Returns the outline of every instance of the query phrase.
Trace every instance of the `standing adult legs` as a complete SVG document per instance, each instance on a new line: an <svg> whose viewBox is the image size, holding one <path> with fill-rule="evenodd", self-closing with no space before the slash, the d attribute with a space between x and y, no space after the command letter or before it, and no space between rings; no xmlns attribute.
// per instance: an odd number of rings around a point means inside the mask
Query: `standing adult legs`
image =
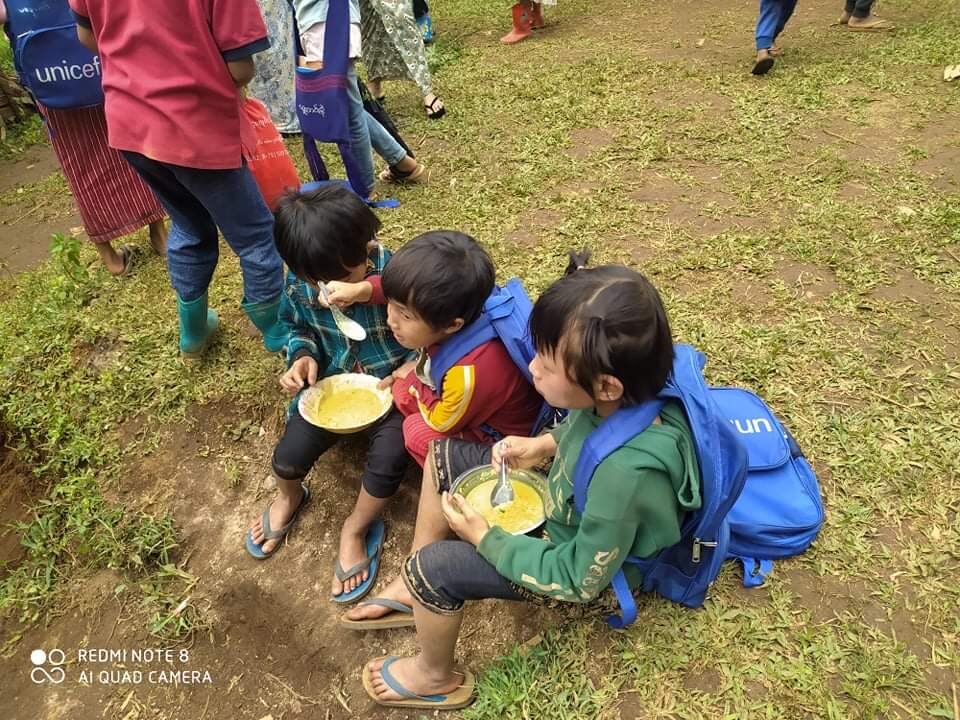
<svg viewBox="0 0 960 720"><path fill-rule="evenodd" d="M122 150L123 155L153 191L171 219L171 226L167 240L167 257L171 283L181 299L188 302L195 300L205 293L217 264L219 252L218 237L216 224L204 205L178 179L172 167L150 159L138 153Z"/></svg>
<svg viewBox="0 0 960 720"><path fill-rule="evenodd" d="M222 170L199 170L175 167L174 171L180 181L204 206L239 259L243 277L244 299L250 303L271 302L278 299L283 288L282 261L275 247L273 236L273 218L248 168L244 166L238 169Z"/></svg>

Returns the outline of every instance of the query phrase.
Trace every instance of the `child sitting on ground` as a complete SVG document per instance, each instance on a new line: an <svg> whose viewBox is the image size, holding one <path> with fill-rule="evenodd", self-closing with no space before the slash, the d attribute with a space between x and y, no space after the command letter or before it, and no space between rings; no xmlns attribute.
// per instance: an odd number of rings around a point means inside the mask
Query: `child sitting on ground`
<svg viewBox="0 0 960 720"><path fill-rule="evenodd" d="M573 471L585 438L619 408L637 405L654 398L664 385L672 368L673 346L668 319L657 292L645 278L626 267L610 266L575 271L550 287L536 303L531 319L531 332L537 353L530 366L536 388L550 405L571 409L569 416L550 433L539 437L510 437L504 450L451 439L437 442L425 475L414 542L419 544L402 569L402 594L393 585L390 600L394 606L411 605L421 653L413 658L380 657L363 667L363 681L368 693L380 705L454 710L471 702L474 690L474 675L453 663L464 601L488 598L531 599L538 595L576 603L593 603L621 568L634 591L642 586L640 571L624 562L626 556L649 557L680 540L684 514L701 507L700 478L691 432L680 407L668 402L655 422L602 461L596 469L582 516L572 507ZM553 455L545 499L545 537L515 536L489 524L459 496L449 497L450 480L471 467L488 463L528 469ZM444 540L451 529L463 540Z"/></svg>
<svg viewBox="0 0 960 720"><path fill-rule="evenodd" d="M388 321L397 341L404 347L420 351L416 362L405 365L382 384L392 383L395 405L405 417L403 424L404 443L412 456L422 467L430 441L449 436L490 444L507 435L529 435L543 403L499 339L489 340L463 356L439 379L430 369L431 355L481 316L484 303L494 289L494 269L491 259L475 240L460 232L445 230L424 233L399 249L382 277L382 290L387 302Z"/></svg>
<svg viewBox="0 0 960 720"><path fill-rule="evenodd" d="M346 305L342 297L343 287L372 287L365 277L379 285L379 277L391 256L375 239L381 221L358 196L344 186L331 184L309 192L288 194L281 202L276 215L275 232L276 246L289 269L280 315L292 328L288 344L288 371L279 379L283 388L294 395L325 377L341 373L361 372L385 378L412 355L390 333L382 297L379 304L358 304L346 311L366 330L366 340L352 343L337 328L331 312L323 303L317 289L320 283L328 283L331 302ZM395 409L367 431L369 450L357 502L342 527L331 597L335 602L350 602L362 596L374 582L384 531L380 513L400 484L408 463L402 435L402 415ZM252 524L246 538L247 551L259 560L272 556L311 496L303 480L319 457L342 437L308 423L293 403L282 438L274 450L272 468L277 479L278 497Z"/></svg>

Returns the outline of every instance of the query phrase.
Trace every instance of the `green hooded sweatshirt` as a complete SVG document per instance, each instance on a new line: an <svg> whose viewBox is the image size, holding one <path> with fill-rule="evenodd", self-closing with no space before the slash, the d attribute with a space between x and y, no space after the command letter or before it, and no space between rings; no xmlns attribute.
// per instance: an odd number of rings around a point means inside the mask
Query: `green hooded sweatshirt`
<svg viewBox="0 0 960 720"><path fill-rule="evenodd" d="M691 432L680 407L669 403L660 414L661 423L652 425L610 455L597 467L590 486L583 515L576 512L573 500L573 474L583 441L604 421L592 410L575 410L552 432L559 446L549 475L546 503L546 538L511 535L497 527L491 528L477 549L507 579L532 591L565 601L587 602L596 598L622 566L631 588L642 585L642 573L624 561L627 556L648 557L681 540L680 527L686 513L701 507L700 477Z"/></svg>

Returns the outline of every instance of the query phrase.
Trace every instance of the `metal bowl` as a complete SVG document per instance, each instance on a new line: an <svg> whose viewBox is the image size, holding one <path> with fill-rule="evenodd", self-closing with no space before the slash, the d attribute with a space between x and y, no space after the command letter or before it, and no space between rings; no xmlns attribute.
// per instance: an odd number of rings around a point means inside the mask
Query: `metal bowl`
<svg viewBox="0 0 960 720"><path fill-rule="evenodd" d="M482 483L491 480L496 480L498 476L490 465L484 465L467 470L456 478L451 487L450 494L459 494L465 497L475 488ZM530 470L520 469L514 469L509 472L509 480L523 483L530 486L536 491L544 505L547 491L547 480L544 475ZM540 527L545 521L545 516L538 521L513 533L515 535L521 535L526 534Z"/></svg>
<svg viewBox="0 0 960 720"><path fill-rule="evenodd" d="M336 434L352 434L368 428L380 420L389 412L393 402L391 390L377 388L380 381L376 376L357 373L333 375L322 379L316 384L301 393L298 403L299 414L309 423ZM375 415L364 419L362 423L335 425L323 425L315 420L310 408L321 402L323 397L352 388L362 388L372 391L380 401L379 409Z"/></svg>

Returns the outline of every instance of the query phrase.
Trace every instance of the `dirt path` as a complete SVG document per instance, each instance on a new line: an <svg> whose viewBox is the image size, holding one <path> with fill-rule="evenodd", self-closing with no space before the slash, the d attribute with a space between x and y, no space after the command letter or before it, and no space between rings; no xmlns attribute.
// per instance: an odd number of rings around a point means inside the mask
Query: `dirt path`
<svg viewBox="0 0 960 720"><path fill-rule="evenodd" d="M51 147L46 144L29 148L15 163L4 165L0 185L0 271L15 274L34 267L47 258L51 237L55 233L68 233L82 230L82 222L62 182L58 164ZM48 180L55 194L31 194L23 200L17 196L27 187Z"/></svg>

